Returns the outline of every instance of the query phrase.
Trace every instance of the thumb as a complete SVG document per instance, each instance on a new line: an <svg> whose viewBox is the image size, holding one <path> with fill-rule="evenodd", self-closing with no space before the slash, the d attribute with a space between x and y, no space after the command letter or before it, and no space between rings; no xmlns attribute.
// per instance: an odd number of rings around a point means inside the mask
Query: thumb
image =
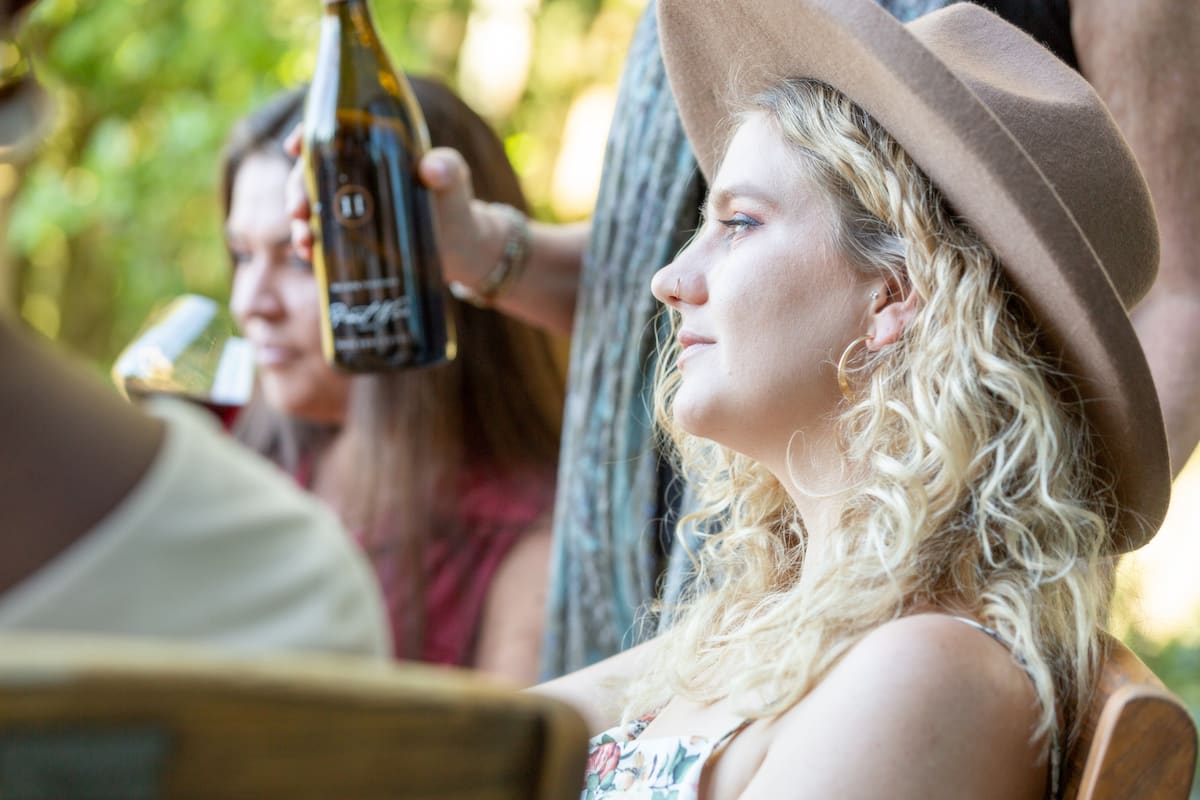
<svg viewBox="0 0 1200 800"><path fill-rule="evenodd" d="M429 150L419 163L418 172L420 179L429 190L442 197L454 194L463 194L469 200L473 195L470 168L459 151L445 146Z"/></svg>
<svg viewBox="0 0 1200 800"><path fill-rule="evenodd" d="M457 150L443 147L430 150L422 159L418 166L419 177L432 194L437 208L439 223L444 239L473 234L475 226L472 212L473 196L470 168L461 154Z"/></svg>
<svg viewBox="0 0 1200 800"><path fill-rule="evenodd" d="M436 222L444 272L448 280L462 280L476 284L484 263L496 257L488 251L489 240L476 215L476 206L483 206L473 198L470 168L460 153L452 148L433 148L422 158L418 166L418 175L432 195L436 209Z"/></svg>

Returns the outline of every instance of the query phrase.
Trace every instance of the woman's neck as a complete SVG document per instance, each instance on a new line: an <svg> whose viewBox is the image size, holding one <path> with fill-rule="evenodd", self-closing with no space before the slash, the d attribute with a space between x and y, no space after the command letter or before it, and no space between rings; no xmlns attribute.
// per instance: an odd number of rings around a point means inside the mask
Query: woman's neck
<svg viewBox="0 0 1200 800"><path fill-rule="evenodd" d="M790 496L804 525L807 534L806 563L815 563L821 560L830 534L837 528L846 500L846 491L852 483L837 435L832 425L818 427L794 434L776 464L768 465Z"/></svg>
<svg viewBox="0 0 1200 800"><path fill-rule="evenodd" d="M312 456L310 487L313 494L338 511L344 519L349 494L347 481L354 478L355 472L352 468L350 438L344 427Z"/></svg>

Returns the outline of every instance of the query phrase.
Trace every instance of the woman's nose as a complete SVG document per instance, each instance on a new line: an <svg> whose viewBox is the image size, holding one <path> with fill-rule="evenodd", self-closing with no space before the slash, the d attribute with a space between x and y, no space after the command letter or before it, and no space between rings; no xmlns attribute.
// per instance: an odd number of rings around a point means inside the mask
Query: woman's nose
<svg viewBox="0 0 1200 800"><path fill-rule="evenodd" d="M668 264L653 275L651 283L651 292L661 303L674 307L678 301L678 288L681 280L672 268L674 264Z"/></svg>
<svg viewBox="0 0 1200 800"><path fill-rule="evenodd" d="M276 271L272 267L271 259L260 254L255 255L238 265L235 270L230 303L231 311L243 328L246 321L254 317L273 319L283 316L284 306L279 296L274 278Z"/></svg>
<svg viewBox="0 0 1200 800"><path fill-rule="evenodd" d="M677 310L681 304L698 305L706 301L706 291L703 276L694 270L688 269L685 264L686 250L671 263L656 272L652 279L651 286L652 293L661 302Z"/></svg>

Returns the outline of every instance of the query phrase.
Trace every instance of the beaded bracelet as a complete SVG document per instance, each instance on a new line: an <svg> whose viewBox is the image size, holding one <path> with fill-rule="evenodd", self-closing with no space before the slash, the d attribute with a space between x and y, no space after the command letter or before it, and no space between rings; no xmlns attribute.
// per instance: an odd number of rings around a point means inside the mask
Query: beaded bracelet
<svg viewBox="0 0 1200 800"><path fill-rule="evenodd" d="M530 233L526 217L521 211L509 205L501 203L493 203L489 205L509 218L510 226L503 250L496 263L474 289L458 281L452 281L449 286L451 293L457 298L481 308L491 307L498 296L514 283L526 266L530 247Z"/></svg>

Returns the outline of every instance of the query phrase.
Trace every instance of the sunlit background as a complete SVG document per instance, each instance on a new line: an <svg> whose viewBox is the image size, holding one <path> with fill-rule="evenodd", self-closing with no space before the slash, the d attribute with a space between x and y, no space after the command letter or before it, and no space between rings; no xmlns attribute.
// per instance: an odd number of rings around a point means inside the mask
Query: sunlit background
<svg viewBox="0 0 1200 800"><path fill-rule="evenodd" d="M61 341L104 372L156 304L186 291L226 299L229 276L221 242L216 189L218 151L231 122L274 92L311 77L321 0L43 0L27 33L42 78L59 105L56 126L40 156L19 175L10 165L0 165L0 220L8 229L0 255L0 302L47 337ZM564 220L586 217L595 197L604 143L623 55L646 0L375 0L376 23L399 68L443 77L496 126L540 218ZM1196 458L1177 483L1168 525L1148 547L1123 562L1114 627L1193 708L1200 706L1200 461Z"/></svg>
<svg viewBox="0 0 1200 800"><path fill-rule="evenodd" d="M7 249L0 257L0 295L35 329L74 348L97 364L109 363L160 299L188 291L225 299L229 277L221 245L216 192L218 152L232 121L278 90L308 80L314 66L321 1L308 0L42 0L29 23L26 36L43 82L52 89L59 108L55 133L19 183L12 167L0 165L0 216L7 218ZM585 217L592 206L621 60L645 0L392 0L373 3L376 24L399 69L438 76L455 88L500 131L539 218L564 220Z"/></svg>

